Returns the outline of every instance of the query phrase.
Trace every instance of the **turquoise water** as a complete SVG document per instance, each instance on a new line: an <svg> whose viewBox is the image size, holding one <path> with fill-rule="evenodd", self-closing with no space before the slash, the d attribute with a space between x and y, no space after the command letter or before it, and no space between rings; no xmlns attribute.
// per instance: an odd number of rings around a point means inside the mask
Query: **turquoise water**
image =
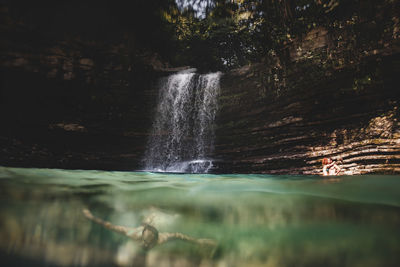
<svg viewBox="0 0 400 267"><path fill-rule="evenodd" d="M5 266L397 266L400 261L400 176L344 176L333 179L309 176L160 174L156 173L8 168L0 167L0 254ZM142 240L134 240L95 222L83 214L85 208L95 216L116 226L139 227L144 224L153 226L162 238L164 233L176 233L190 237L192 241L176 238L155 246L150 249L144 249Z"/></svg>

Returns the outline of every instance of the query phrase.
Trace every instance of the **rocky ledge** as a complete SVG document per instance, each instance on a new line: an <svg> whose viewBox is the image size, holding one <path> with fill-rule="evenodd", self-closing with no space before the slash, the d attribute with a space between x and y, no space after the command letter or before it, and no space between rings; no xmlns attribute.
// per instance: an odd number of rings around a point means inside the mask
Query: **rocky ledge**
<svg viewBox="0 0 400 267"><path fill-rule="evenodd" d="M220 97L220 111L218 119L216 153L218 160L217 172L288 174L307 174L311 175L322 174L321 160L325 157L331 157L335 160L341 159L342 174L384 173L389 174L400 173L400 126L398 105L400 100L397 84L400 67L400 54L392 51L392 54L366 57L356 65L327 69L322 66L319 70L315 68L315 61L310 64L293 63L281 76L271 73L271 66L260 64L239 69L224 75L222 82L222 91ZM383 74L378 77L376 73Z"/></svg>

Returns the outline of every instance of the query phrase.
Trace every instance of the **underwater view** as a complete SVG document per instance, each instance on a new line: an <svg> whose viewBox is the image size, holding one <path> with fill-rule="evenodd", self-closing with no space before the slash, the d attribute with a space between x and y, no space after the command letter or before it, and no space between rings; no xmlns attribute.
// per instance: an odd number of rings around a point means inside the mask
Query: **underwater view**
<svg viewBox="0 0 400 267"><path fill-rule="evenodd" d="M16 168L0 167L0 253L3 266L397 266L400 259L400 177L377 175L335 177L254 175L168 174L141 172L121 172Z"/></svg>

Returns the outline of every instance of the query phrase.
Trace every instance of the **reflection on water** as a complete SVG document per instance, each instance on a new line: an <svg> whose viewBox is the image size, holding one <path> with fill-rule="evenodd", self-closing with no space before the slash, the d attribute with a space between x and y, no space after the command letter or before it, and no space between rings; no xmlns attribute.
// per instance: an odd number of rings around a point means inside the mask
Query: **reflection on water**
<svg viewBox="0 0 400 267"><path fill-rule="evenodd" d="M0 255L4 266L244 266L397 266L400 259L400 176L365 176L341 177L335 180L327 180L321 177L249 175L177 175L125 172L79 171L5 168L0 166Z"/></svg>

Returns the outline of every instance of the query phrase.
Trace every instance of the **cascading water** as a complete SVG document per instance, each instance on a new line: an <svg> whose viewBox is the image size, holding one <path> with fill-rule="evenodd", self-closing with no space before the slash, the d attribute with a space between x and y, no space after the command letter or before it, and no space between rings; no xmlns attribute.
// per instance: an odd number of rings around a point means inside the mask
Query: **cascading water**
<svg viewBox="0 0 400 267"><path fill-rule="evenodd" d="M166 172L177 172L206 173L213 165L211 160L207 158L213 152L214 138L214 121L217 109L217 96L219 92L219 81L221 74L220 72L202 75L196 74L194 68L174 74L170 76L164 81L160 90L158 105L153 125L152 133L148 142L147 148L144 161L146 170Z"/></svg>

